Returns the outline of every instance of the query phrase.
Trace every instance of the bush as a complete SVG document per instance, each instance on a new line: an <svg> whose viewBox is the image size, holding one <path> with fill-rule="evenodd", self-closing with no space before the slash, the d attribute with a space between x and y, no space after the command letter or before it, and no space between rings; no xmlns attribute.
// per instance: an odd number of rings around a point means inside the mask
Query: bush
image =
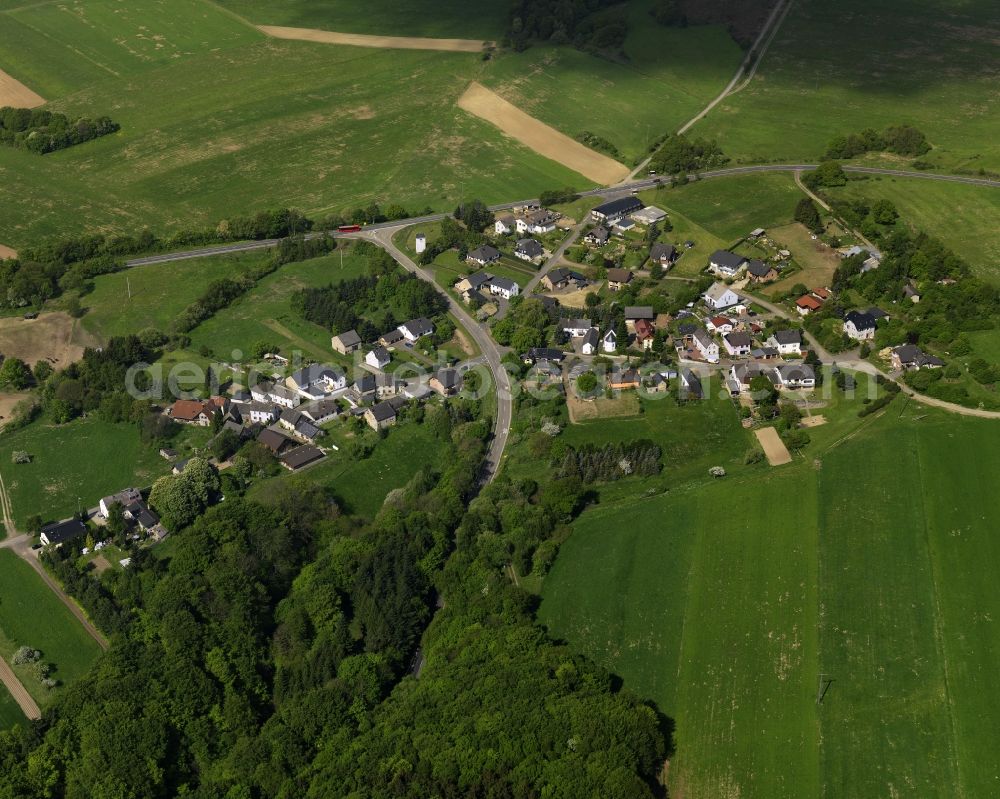
<svg viewBox="0 0 1000 799"><path fill-rule="evenodd" d="M24 665L37 662L41 657L41 652L28 646L20 646L11 658L12 665Z"/></svg>
<svg viewBox="0 0 1000 799"><path fill-rule="evenodd" d="M29 464L32 460L32 456L28 452L20 450L16 450L12 452L11 460L15 464Z"/></svg>

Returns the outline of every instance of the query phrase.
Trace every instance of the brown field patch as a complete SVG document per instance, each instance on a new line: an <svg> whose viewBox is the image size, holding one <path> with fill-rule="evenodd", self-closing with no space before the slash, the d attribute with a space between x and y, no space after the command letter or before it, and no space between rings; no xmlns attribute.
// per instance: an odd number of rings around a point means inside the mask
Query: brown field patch
<svg viewBox="0 0 1000 799"><path fill-rule="evenodd" d="M8 259L17 258L17 251L9 247L4 245L0 245L0 260Z"/></svg>
<svg viewBox="0 0 1000 799"><path fill-rule="evenodd" d="M20 401L30 396L27 392L22 393L12 392L2 392L0 395L0 428L2 428L11 417L16 406Z"/></svg>
<svg viewBox="0 0 1000 799"><path fill-rule="evenodd" d="M85 347L95 345L97 341L81 328L79 321L62 312L44 313L34 320L26 320L20 317L11 317L0 319L0 351L4 356L19 358L30 366L41 360L46 360L55 367L61 368L81 358Z"/></svg>
<svg viewBox="0 0 1000 799"><path fill-rule="evenodd" d="M606 185L617 183L629 174L629 168L609 157L591 149L529 115L477 82L473 82L458 100L458 106L469 113L493 124L504 133L543 156L563 165L597 183Z"/></svg>
<svg viewBox="0 0 1000 799"><path fill-rule="evenodd" d="M383 36L347 33L305 28L263 25L257 28L269 36L282 39L374 48L433 50L453 52L481 52L485 47L494 43L476 40L412 37Z"/></svg>
<svg viewBox="0 0 1000 799"><path fill-rule="evenodd" d="M768 286L766 290L770 296L787 290L797 283L802 283L809 287L825 286L831 284L835 270L841 262L837 251L818 240L812 240L809 231L798 222L769 230L769 236L789 250L792 254L792 258L801 266L801 270Z"/></svg>
<svg viewBox="0 0 1000 799"><path fill-rule="evenodd" d="M566 399L570 422L576 424L590 420L605 418L624 417L631 417L640 415L640 405L637 393L633 391L623 391L620 396L610 399L606 397L600 397L589 400L580 399L572 386L566 386Z"/></svg>
<svg viewBox="0 0 1000 799"><path fill-rule="evenodd" d="M766 427L755 430L755 434L764 451L766 457L771 466L783 465L791 462L792 458L787 448L774 427Z"/></svg>
<svg viewBox="0 0 1000 799"><path fill-rule="evenodd" d="M46 100L12 76L0 69L0 107L7 106L18 108L34 108L45 104Z"/></svg>
<svg viewBox="0 0 1000 799"><path fill-rule="evenodd" d="M824 415L820 414L821 415L808 416L800 420L800 424L802 427L807 428L817 427L826 423L827 421Z"/></svg>

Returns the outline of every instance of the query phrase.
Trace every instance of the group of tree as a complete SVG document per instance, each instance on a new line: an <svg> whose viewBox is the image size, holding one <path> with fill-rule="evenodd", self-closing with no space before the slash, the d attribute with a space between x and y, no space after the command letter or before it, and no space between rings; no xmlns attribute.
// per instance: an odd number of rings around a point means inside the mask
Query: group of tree
<svg viewBox="0 0 1000 799"><path fill-rule="evenodd" d="M627 32L626 15L612 11L615 0L514 0L510 9L508 29L501 43L505 47L522 50L529 46L532 41L545 41L555 44L570 44L580 49L611 54L620 54Z"/></svg>
<svg viewBox="0 0 1000 799"><path fill-rule="evenodd" d="M660 174L675 175L683 175L708 169L720 168L729 161L715 140L699 138L692 140L683 135L668 135L652 154L649 167Z"/></svg>
<svg viewBox="0 0 1000 799"><path fill-rule="evenodd" d="M576 140L580 142L591 149L605 153L615 159L622 160L623 156L616 146L610 141L604 137L590 131L583 131L576 136Z"/></svg>
<svg viewBox="0 0 1000 799"><path fill-rule="evenodd" d="M818 165L816 169L804 172L802 176L802 183L814 191L826 187L837 187L847 185L847 176L839 162L832 160L827 160Z"/></svg>
<svg viewBox="0 0 1000 799"><path fill-rule="evenodd" d="M583 484L609 482L631 476L654 476L660 473L662 466L660 459L662 453L659 446L648 440L634 440L626 442L616 442L599 445L588 444L577 448L566 446L561 454L556 454L560 464L556 473L559 478L579 478Z"/></svg>
<svg viewBox="0 0 1000 799"><path fill-rule="evenodd" d="M63 149L120 131L120 126L105 115L96 119L81 117L74 120L61 113L38 109L3 107L0 111L0 144L26 150L40 155Z"/></svg>
<svg viewBox="0 0 1000 799"><path fill-rule="evenodd" d="M900 155L917 157L926 154L931 148L924 134L919 130L909 125L889 126L881 132L870 127L860 132L834 138L828 145L824 158L829 159L848 159L870 152L888 152Z"/></svg>
<svg viewBox="0 0 1000 799"><path fill-rule="evenodd" d="M420 264L425 265L432 263L438 256L451 249L456 249L461 259L471 250L488 242L481 229L470 228L453 217L446 217L440 222L438 235L434 241L428 243L426 249L420 255L418 259ZM459 207L456 212L468 213L462 209L473 209L481 205L481 201L476 200ZM480 221L485 221L487 215L479 213ZM490 216L492 219L492 214L487 211Z"/></svg>
<svg viewBox="0 0 1000 799"><path fill-rule="evenodd" d="M454 218L462 222L468 230L481 233L488 227L493 225L495 218L493 212L489 210L483 201L476 199L458 205L454 213Z"/></svg>
<svg viewBox="0 0 1000 799"><path fill-rule="evenodd" d="M820 233L824 229L818 208L811 198L805 197L798 201L795 209L794 216L795 221L801 223L813 233Z"/></svg>
<svg viewBox="0 0 1000 799"><path fill-rule="evenodd" d="M547 331L555 320L553 316L539 300L520 296L512 299L505 317L493 325L492 332L494 339L503 346L509 346L520 354L533 347L545 346Z"/></svg>

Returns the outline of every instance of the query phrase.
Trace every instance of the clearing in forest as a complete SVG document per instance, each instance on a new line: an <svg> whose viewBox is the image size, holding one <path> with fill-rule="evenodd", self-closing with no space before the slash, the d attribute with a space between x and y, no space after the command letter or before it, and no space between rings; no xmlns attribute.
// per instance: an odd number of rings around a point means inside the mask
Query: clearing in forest
<svg viewBox="0 0 1000 799"><path fill-rule="evenodd" d="M525 113L495 93L477 82L473 82L458 100L459 107L472 114L493 124L506 134L543 156L563 165L600 184L614 184L629 175L629 168L609 157L591 149Z"/></svg>
<svg viewBox="0 0 1000 799"><path fill-rule="evenodd" d="M338 32L306 28L263 25L256 27L264 33L275 38L333 44L374 48L395 49L435 50L451 52L481 52L485 47L494 43L476 40L437 38L385 36Z"/></svg>

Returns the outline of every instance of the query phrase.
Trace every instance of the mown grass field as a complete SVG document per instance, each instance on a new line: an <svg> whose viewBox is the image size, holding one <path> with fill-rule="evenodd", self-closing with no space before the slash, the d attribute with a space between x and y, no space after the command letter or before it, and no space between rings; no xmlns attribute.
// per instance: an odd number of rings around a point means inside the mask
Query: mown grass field
<svg viewBox="0 0 1000 799"><path fill-rule="evenodd" d="M899 124L912 124L924 131L935 150L923 158L946 169L1000 169L1000 145L996 136L996 40L1000 27L993 0L877 0L846 0L833 4L815 0L802 0L793 6L766 55L753 82L729 98L690 131L695 135L716 137L726 153L743 163L767 161L805 162L820 157L833 136Z"/></svg>
<svg viewBox="0 0 1000 799"><path fill-rule="evenodd" d="M19 646L26 645L41 651L44 660L54 666L50 675L64 684L71 683L85 674L100 651L99 647L56 596L49 590L30 567L10 551L0 551L0 655L9 660ZM15 666L14 669L30 694L43 707L48 704L59 694L60 688L46 689L30 672L28 667Z"/></svg>
<svg viewBox="0 0 1000 799"><path fill-rule="evenodd" d="M7 729L19 725L27 724L27 720L17 704L6 689L0 689L0 730Z"/></svg>
<svg viewBox="0 0 1000 799"><path fill-rule="evenodd" d="M627 58L621 62L598 58L572 48L535 46L522 53L506 53L485 64L478 80L518 107L574 138L585 130L609 140L621 153L614 157L630 166L644 158L652 141L667 132L673 132L701 110L731 78L742 58L740 49L721 26L699 26L688 28L669 28L658 25L647 15L651 3L637 2L626 7L630 28L624 48Z"/></svg>
<svg viewBox="0 0 1000 799"><path fill-rule="evenodd" d="M136 427L126 424L110 424L93 417L56 426L44 417L22 429L0 436L0 461L3 465L4 482L11 499L15 523L22 529L27 518L37 513L47 522L68 517L78 509L78 497L83 508L94 507L102 497L130 486L147 487L158 477L169 472L169 465L157 455L157 449L141 444ZM30 464L12 465L11 454L15 450L25 450L34 458Z"/></svg>
<svg viewBox="0 0 1000 799"><path fill-rule="evenodd" d="M672 793L689 796L901 796L942 797L992 795L1000 775L989 732L1000 718L1000 703L988 686L1000 643L994 620L1000 609L993 582L1000 554L993 532L998 521L989 499L999 488L996 423L892 404L885 413L859 421L846 400L827 413L832 422L814 430L805 457L784 468L747 467L718 482L690 483L660 496L604 504L582 516L544 583L540 616L553 632L594 656L676 720L678 754L669 767ZM816 700L821 675L832 681L821 706Z"/></svg>
<svg viewBox="0 0 1000 799"><path fill-rule="evenodd" d="M845 187L825 190L832 198L862 198L870 202L880 199L889 199L895 204L903 222L939 239L965 259L978 276L994 283L1000 283L1000 193L996 188L923 180L907 180L873 176L869 180L851 181Z"/></svg>
<svg viewBox="0 0 1000 799"><path fill-rule="evenodd" d="M135 267L94 278L94 289L81 298L81 305L88 310L83 318L84 328L104 340L150 328L170 332L172 323L188 306L199 298L213 281L223 278L234 278L270 256L266 253L248 253L236 255L210 257Z"/></svg>
<svg viewBox="0 0 1000 799"><path fill-rule="evenodd" d="M4 244L16 247L43 235L94 230L135 230L145 225L159 232L215 223L233 214L290 204L317 215L377 202L452 209L460 196L478 196L488 201L535 195L551 186L587 184L581 177L525 149L454 106L480 61L476 55L413 51L388 51L266 39L251 27L202 0L194 4L212 19L195 35L205 46L184 41L171 58L133 56L125 46L138 38L135 21L149 12L142 40L172 37L178 24L167 2L137 0L129 14L109 12L102 0L82 0L78 17L102 12L101 24L87 30L87 51L76 53L77 23L58 6L37 6L6 14L0 40L0 65L53 100L52 107L69 113L108 114L123 126L119 134L42 157L7 148L0 152L0 212L5 221ZM8 33L8 17L21 26L45 28L45 35ZM178 15L188 25L193 13L187 0ZM35 71L29 75L23 66L30 60Z"/></svg>

